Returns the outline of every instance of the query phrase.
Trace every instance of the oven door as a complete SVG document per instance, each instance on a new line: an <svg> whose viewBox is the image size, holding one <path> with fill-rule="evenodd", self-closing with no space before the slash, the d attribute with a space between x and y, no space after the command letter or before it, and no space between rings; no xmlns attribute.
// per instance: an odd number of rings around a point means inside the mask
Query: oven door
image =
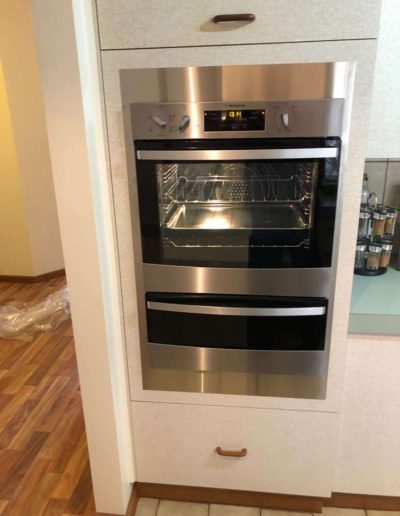
<svg viewBox="0 0 400 516"><path fill-rule="evenodd" d="M293 268L330 267L331 261L338 181L340 140L336 138L320 139L251 140L135 141L143 262L153 264L245 268Z"/></svg>
<svg viewBox="0 0 400 516"><path fill-rule="evenodd" d="M183 369L197 371L220 371L286 374L318 374L321 367L321 359L325 349L326 322L328 301L323 298L308 298L265 296L171 294L148 293L146 297L147 326L149 354L149 364L151 368Z"/></svg>

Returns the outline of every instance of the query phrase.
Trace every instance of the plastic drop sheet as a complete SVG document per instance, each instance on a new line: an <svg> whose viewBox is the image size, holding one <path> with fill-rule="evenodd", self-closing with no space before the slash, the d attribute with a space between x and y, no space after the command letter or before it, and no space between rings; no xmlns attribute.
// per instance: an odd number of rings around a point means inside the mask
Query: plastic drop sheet
<svg viewBox="0 0 400 516"><path fill-rule="evenodd" d="M43 301L32 303L11 302L0 307L0 338L9 339L15 339L29 342L34 340L41 333L55 330L62 322L70 317L70 311L69 296L67 286L47 296Z"/></svg>

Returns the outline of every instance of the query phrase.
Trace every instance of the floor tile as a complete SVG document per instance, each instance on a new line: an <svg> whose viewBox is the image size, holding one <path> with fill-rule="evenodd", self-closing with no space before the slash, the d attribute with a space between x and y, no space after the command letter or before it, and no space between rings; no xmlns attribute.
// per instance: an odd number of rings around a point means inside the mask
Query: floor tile
<svg viewBox="0 0 400 516"><path fill-rule="evenodd" d="M312 513L300 512L284 511L280 510L262 509L261 514L261 516L312 516Z"/></svg>
<svg viewBox="0 0 400 516"><path fill-rule="evenodd" d="M366 516L365 510L359 509L336 508L334 508L336 507L323 507L322 515L325 516Z"/></svg>
<svg viewBox="0 0 400 516"><path fill-rule="evenodd" d="M209 516L260 516L261 512L259 508L249 507L244 507L225 505L221 505L211 504L210 509Z"/></svg>
<svg viewBox="0 0 400 516"><path fill-rule="evenodd" d="M367 515L370 516L400 516L400 511L387 511L371 510L367 510Z"/></svg>
<svg viewBox="0 0 400 516"><path fill-rule="evenodd" d="M157 516L208 516L208 504L202 504L183 502L178 502L166 500L161 500L157 512Z"/></svg>
<svg viewBox="0 0 400 516"><path fill-rule="evenodd" d="M159 503L159 499L149 498L140 498L137 505L135 516L156 516L157 511Z"/></svg>

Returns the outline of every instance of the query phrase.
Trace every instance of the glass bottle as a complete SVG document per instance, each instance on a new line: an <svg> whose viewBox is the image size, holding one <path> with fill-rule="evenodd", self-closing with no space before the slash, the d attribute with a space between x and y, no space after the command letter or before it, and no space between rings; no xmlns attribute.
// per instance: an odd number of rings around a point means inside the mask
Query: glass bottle
<svg viewBox="0 0 400 516"><path fill-rule="evenodd" d="M371 216L371 214L367 211L361 210L359 216L358 236L358 240L359 239L367 238L369 235L369 223Z"/></svg>
<svg viewBox="0 0 400 516"><path fill-rule="evenodd" d="M368 183L368 177L367 173L364 173L363 178L362 193L361 200L361 204L362 206L366 206L368 203L369 195L370 193Z"/></svg>
<svg viewBox="0 0 400 516"><path fill-rule="evenodd" d="M387 210L387 214L385 222L384 235L392 237L394 234L395 226L397 215L397 210L392 208L388 208Z"/></svg>
<svg viewBox="0 0 400 516"><path fill-rule="evenodd" d="M379 237L383 237L385 229L386 213L385 211L378 211L378 210L373 212L372 221L372 234L373 238Z"/></svg>
<svg viewBox="0 0 400 516"><path fill-rule="evenodd" d="M354 268L359 270L364 269L365 269L366 265L367 253L367 242L362 240L361 240L357 242L355 259L355 263Z"/></svg>
<svg viewBox="0 0 400 516"><path fill-rule="evenodd" d="M366 268L369 270L378 270L380 266L380 257L382 249L381 245L375 244L371 244L368 248L368 254Z"/></svg>

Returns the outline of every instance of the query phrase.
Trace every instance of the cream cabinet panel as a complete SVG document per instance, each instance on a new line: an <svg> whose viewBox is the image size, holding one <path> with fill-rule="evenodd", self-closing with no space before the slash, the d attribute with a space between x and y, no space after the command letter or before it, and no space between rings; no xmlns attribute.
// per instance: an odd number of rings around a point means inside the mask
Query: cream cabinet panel
<svg viewBox="0 0 400 516"><path fill-rule="evenodd" d="M377 38L381 0L249 0L245 2L241 0L188 1L184 0L97 0L98 17L101 49L110 49L223 45L254 43L287 42ZM213 22L214 15L229 14L250 13L255 15L255 22L227 22L217 24Z"/></svg>
<svg viewBox="0 0 400 516"><path fill-rule="evenodd" d="M400 141L398 136L400 132L400 103L399 99L400 81L400 69L399 65L400 47L399 27L400 23L400 0L383 0L377 55L376 67L372 103L369 141L367 157L372 158L385 158L400 159Z"/></svg>
<svg viewBox="0 0 400 516"><path fill-rule="evenodd" d="M338 461L334 487L334 491L341 492L389 496L398 496L400 492L400 434L399 430L400 418L400 337L381 337L355 336L349 338L344 403L341 418L341 427L338 450Z"/></svg>
<svg viewBox="0 0 400 516"><path fill-rule="evenodd" d="M133 423L138 481L145 482L199 486L315 496L330 496L333 479L333 467L337 414L312 412L263 410L213 406L194 406L182 404L150 403L137 402L132 404ZM247 448L247 455L241 458L221 457L215 451L218 446L225 450L238 451Z"/></svg>

